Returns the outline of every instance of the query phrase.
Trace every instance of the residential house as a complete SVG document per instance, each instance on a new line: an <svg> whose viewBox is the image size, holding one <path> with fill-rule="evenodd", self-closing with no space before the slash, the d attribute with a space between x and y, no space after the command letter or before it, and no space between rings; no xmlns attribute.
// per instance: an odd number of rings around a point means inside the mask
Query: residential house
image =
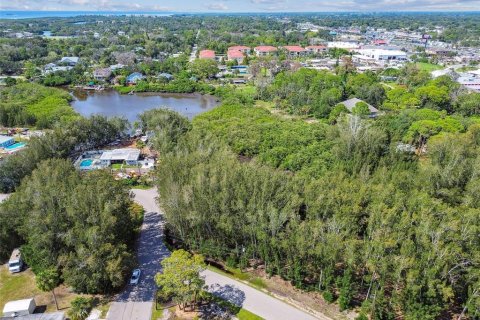
<svg viewBox="0 0 480 320"><path fill-rule="evenodd" d="M44 66L44 71L46 72L50 71L54 68L58 66L57 65L53 63L49 63Z"/></svg>
<svg viewBox="0 0 480 320"><path fill-rule="evenodd" d="M158 76L159 79L163 79L167 81L170 81L174 79L174 77L172 74L168 73L167 73L163 72L165 73L160 73Z"/></svg>
<svg viewBox="0 0 480 320"><path fill-rule="evenodd" d="M307 51L303 47L295 45L290 45L292 46L284 46L283 49L287 51L288 55L291 57L296 57L304 55Z"/></svg>
<svg viewBox="0 0 480 320"><path fill-rule="evenodd" d="M135 72L126 77L126 84L129 85L134 85L138 83L140 81L144 79L144 77L141 73L137 72Z"/></svg>
<svg viewBox="0 0 480 320"><path fill-rule="evenodd" d="M229 50L227 53L227 58L229 61L233 61L236 60L238 64L241 64L243 61L245 57L245 55L243 52L236 50Z"/></svg>
<svg viewBox="0 0 480 320"><path fill-rule="evenodd" d="M370 112L369 116L370 118L374 118L377 117L378 113L378 109L369 104L364 101L357 98L354 98L338 103L341 104L345 106L349 111L349 112L353 112L353 110L357 105L357 103L361 102L366 103L368 107Z"/></svg>
<svg viewBox="0 0 480 320"><path fill-rule="evenodd" d="M277 52L277 48L272 46L259 46L254 48L254 51L257 56L267 56L273 54L274 54Z"/></svg>
<svg viewBox="0 0 480 320"><path fill-rule="evenodd" d="M103 165L108 166L118 163L122 164L124 163L128 165L137 165L140 158L140 150L131 148L126 148L124 149L117 149L104 151L100 157L100 160Z"/></svg>
<svg viewBox="0 0 480 320"><path fill-rule="evenodd" d="M112 72L118 70L122 69L126 66L122 64L114 64L116 65L112 65L109 67Z"/></svg>
<svg viewBox="0 0 480 320"><path fill-rule="evenodd" d="M199 54L199 59L206 59L215 60L215 51L211 50L201 50Z"/></svg>
<svg viewBox="0 0 480 320"><path fill-rule="evenodd" d="M69 71L74 68L71 66L57 66L57 65L53 63L50 63L44 66L43 74L46 74L53 73L61 71L65 72Z"/></svg>
<svg viewBox="0 0 480 320"><path fill-rule="evenodd" d="M94 70L93 75L95 80L100 81L105 81L109 80L112 74L112 70L109 68L101 68Z"/></svg>
<svg viewBox="0 0 480 320"><path fill-rule="evenodd" d="M78 64L79 60L79 57L62 57L60 61L59 60L59 64L70 66L72 66L72 67Z"/></svg>
<svg viewBox="0 0 480 320"><path fill-rule="evenodd" d="M327 51L327 47L322 45L310 45L312 46L308 46L304 49L306 49L307 53L315 54L319 54L324 52Z"/></svg>
<svg viewBox="0 0 480 320"><path fill-rule="evenodd" d="M250 54L251 48L246 46L242 46L241 45L237 46L233 46L228 48L228 51L239 51L247 55Z"/></svg>

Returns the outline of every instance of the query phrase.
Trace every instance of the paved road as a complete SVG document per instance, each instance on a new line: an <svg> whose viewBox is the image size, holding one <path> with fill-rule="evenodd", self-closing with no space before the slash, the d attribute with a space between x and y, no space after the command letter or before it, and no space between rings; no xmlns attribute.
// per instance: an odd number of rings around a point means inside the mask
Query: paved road
<svg viewBox="0 0 480 320"><path fill-rule="evenodd" d="M209 287L209 291L216 295L237 305L265 319L280 320L310 320L319 319L307 313L251 287L247 285L207 269L203 274L205 278L206 283ZM330 320L326 317L321 319Z"/></svg>
<svg viewBox="0 0 480 320"><path fill-rule="evenodd" d="M108 320L150 320L153 301L155 290L154 275L161 270L159 262L170 254L162 241L163 223L161 212L155 200L157 193L156 189L148 190L134 190L135 200L145 208L146 212L144 222L139 240L138 255L139 264L142 271L142 276L138 286L127 286L124 292L122 292L111 306L107 316ZM203 273L206 283L209 287L209 291L268 320L305 320L316 319L329 320L329 318L316 318L282 301L272 297L245 284L206 269Z"/></svg>
<svg viewBox="0 0 480 320"><path fill-rule="evenodd" d="M139 284L135 286L128 285L112 304L107 315L107 319L112 320L150 320L156 286L154 281L154 277L157 272L161 271L160 261L170 254L162 240L163 228L163 223L162 216L155 200L157 193L155 188L148 190L133 190L135 197L135 201L142 205L145 209L145 214L144 221L138 243L137 256L139 267L142 271Z"/></svg>

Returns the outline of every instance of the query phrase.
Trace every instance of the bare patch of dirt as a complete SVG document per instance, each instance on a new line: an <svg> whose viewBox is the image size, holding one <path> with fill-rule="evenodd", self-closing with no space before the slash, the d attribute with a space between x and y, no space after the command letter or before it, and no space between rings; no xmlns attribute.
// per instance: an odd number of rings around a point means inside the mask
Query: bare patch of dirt
<svg viewBox="0 0 480 320"><path fill-rule="evenodd" d="M250 272L263 280L269 292L297 307L313 311L315 313L320 313L333 319L344 319L353 320L358 314L355 312L340 312L336 304L331 304L325 301L320 293L316 292L308 292L297 289L289 282L284 280L278 276L268 277L267 276L264 270L259 268L251 271Z"/></svg>

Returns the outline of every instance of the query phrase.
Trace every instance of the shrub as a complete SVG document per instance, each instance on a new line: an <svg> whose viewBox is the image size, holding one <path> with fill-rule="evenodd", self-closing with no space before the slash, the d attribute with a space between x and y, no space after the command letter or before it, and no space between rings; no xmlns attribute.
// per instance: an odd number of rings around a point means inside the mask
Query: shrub
<svg viewBox="0 0 480 320"><path fill-rule="evenodd" d="M88 297L78 297L71 301L71 308L68 312L68 316L69 316L71 320L83 320L87 318L93 306L93 299Z"/></svg>

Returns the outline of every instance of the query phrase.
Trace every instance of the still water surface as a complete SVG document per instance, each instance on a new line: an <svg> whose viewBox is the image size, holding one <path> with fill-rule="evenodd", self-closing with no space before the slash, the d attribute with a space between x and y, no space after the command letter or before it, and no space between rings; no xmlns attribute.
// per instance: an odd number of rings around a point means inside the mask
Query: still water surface
<svg viewBox="0 0 480 320"><path fill-rule="evenodd" d="M84 116L89 116L95 114L101 114L109 117L114 116L123 116L131 122L136 121L139 114L147 110L158 108L167 108L176 111L185 116L191 119L195 116L211 109L218 105L217 99L212 96L196 94L179 94L139 93L132 95L120 95L117 91L111 90L92 92L80 91L72 91L74 99L72 106L77 112Z"/></svg>

